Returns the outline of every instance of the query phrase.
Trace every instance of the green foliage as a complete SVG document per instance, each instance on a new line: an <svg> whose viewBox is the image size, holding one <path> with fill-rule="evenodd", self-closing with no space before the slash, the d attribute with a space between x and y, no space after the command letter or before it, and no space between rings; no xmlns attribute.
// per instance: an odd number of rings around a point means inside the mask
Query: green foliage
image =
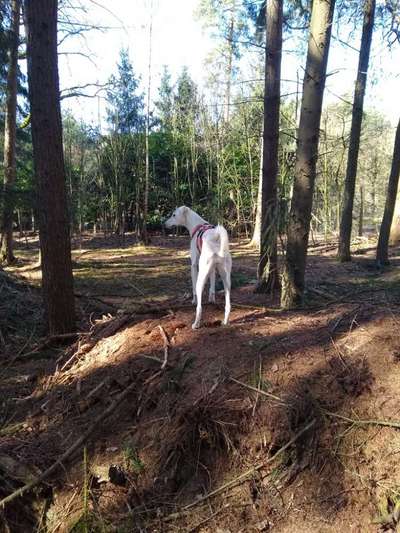
<svg viewBox="0 0 400 533"><path fill-rule="evenodd" d="M135 446L128 442L124 444L123 452L125 463L127 468L137 475L141 474L145 470L145 466L141 459L140 459L138 451Z"/></svg>
<svg viewBox="0 0 400 533"><path fill-rule="evenodd" d="M207 88L211 93L207 101L185 67L174 80L166 66L163 71L157 96L149 139L150 184L147 222L149 229L160 230L163 220L177 205L187 204L212 222L223 222L232 233L251 234L255 218L260 166L260 145L263 117L263 49L254 54L249 76L238 79L239 59L253 38L257 15L262 16L263 1L200 0L198 14L216 39ZM140 229L143 219L145 159L144 105L139 83L127 51L121 50L115 74L111 78L107 94L109 131L104 134L67 113L63 118L65 162L72 232L78 233L87 228L96 228L119 234ZM345 95L342 102L326 107L321 125L320 147L312 226L314 230L330 233L337 231L341 203L351 111ZM359 175L365 186L364 218L368 228L375 228L379 222L385 198L386 180L390 166L393 129L379 113L369 111L365 114L360 148ZM299 102L283 96L281 104L278 194L278 234L285 235L294 174L297 130L297 113ZM25 129L18 128L18 164L15 205L21 213L24 227L29 227L32 214L36 208L29 124ZM286 3L285 22L293 40L292 47L305 40L302 31L296 35L289 28L297 17L296 25L308 24L309 0ZM7 38L7 13L0 9L0 42ZM1 91L5 70L5 58L0 54L0 101L5 95ZM20 97L19 124L29 114ZM390 20L390 9L385 9L385 20L383 13L379 21ZM230 81L229 113L226 112L228 81ZM359 193L355 202L356 213L361 209ZM0 157L3 142L0 131ZM347 7L340 1L340 9Z"/></svg>
<svg viewBox="0 0 400 533"><path fill-rule="evenodd" d="M160 82L159 93L159 97L155 104L157 110L158 118L161 130L166 131L170 131L172 127L173 105L173 87L171 84L171 76L168 70L167 66L163 66L163 71Z"/></svg>
<svg viewBox="0 0 400 533"><path fill-rule="evenodd" d="M107 91L107 100L109 104L107 112L109 124L115 133L127 134L141 131L144 126L144 110L143 94L137 94L139 83L139 79L135 76L127 49L122 49L120 53L120 61L117 66L117 75L113 75L109 81L109 88Z"/></svg>

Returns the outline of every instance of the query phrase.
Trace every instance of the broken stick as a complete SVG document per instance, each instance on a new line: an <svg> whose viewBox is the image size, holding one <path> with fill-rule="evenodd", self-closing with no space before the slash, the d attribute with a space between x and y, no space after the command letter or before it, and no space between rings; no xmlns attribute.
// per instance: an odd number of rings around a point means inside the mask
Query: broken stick
<svg viewBox="0 0 400 533"><path fill-rule="evenodd" d="M61 457L46 470L36 479L20 488L1 500L0 501L0 509L10 502L17 498L41 483L46 479L63 464L63 462L71 456L88 438L99 426L100 422L110 415L137 385L137 382L132 382L114 401L108 408L99 415L89 427Z"/></svg>
<svg viewBox="0 0 400 533"><path fill-rule="evenodd" d="M168 337L164 329L161 325L157 325L161 333L164 343L164 360L161 367L161 371L162 369L163 371L168 363L169 352L170 342Z"/></svg>

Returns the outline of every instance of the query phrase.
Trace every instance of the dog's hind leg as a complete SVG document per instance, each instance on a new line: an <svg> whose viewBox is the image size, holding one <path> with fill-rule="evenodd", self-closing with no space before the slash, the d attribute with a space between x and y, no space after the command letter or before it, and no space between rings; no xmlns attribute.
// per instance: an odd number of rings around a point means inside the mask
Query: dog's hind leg
<svg viewBox="0 0 400 533"><path fill-rule="evenodd" d="M194 323L192 325L192 329L197 329L200 325L202 310L202 293L206 282L211 270L212 266L211 264L200 258L199 269L196 286L196 296L197 300L196 315Z"/></svg>
<svg viewBox="0 0 400 533"><path fill-rule="evenodd" d="M209 297L209 302L211 303L215 303L215 282L216 276L215 267L210 270L210 278Z"/></svg>
<svg viewBox="0 0 400 533"><path fill-rule="evenodd" d="M225 312L224 316L223 325L227 325L229 321L229 317L231 309L231 303L230 299L231 285L230 270L229 265L226 265L228 268L221 266L218 270L224 286L225 296Z"/></svg>
<svg viewBox="0 0 400 533"><path fill-rule="evenodd" d="M192 264L191 267L192 287L192 291L193 295L192 300L192 304L196 304L196 288L198 273L198 268L197 264Z"/></svg>

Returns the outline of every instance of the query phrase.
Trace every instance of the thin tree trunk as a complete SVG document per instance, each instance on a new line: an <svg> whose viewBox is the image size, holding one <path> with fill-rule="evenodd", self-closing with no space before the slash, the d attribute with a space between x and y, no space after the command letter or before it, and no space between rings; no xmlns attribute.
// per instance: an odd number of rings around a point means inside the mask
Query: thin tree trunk
<svg viewBox="0 0 400 533"><path fill-rule="evenodd" d="M383 218L380 230L377 248L376 260L378 264L383 265L389 264L388 251L389 238L394 214L397 194L400 170L400 120L399 120L396 133L391 170L388 184L386 200Z"/></svg>
<svg viewBox="0 0 400 533"><path fill-rule="evenodd" d="M263 166L262 162L263 146L263 136L261 136L260 143L260 155L259 176L257 196L256 202L256 208L255 221L253 231L253 235L251 240L250 245L255 247L260 250L261 222L261 213L262 191L262 174Z"/></svg>
<svg viewBox="0 0 400 533"><path fill-rule="evenodd" d="M18 231L19 233L19 237L21 240L24 236L24 233L22 225L23 225L22 220L21 210L17 208Z"/></svg>
<svg viewBox="0 0 400 533"><path fill-rule="evenodd" d="M318 152L321 114L326 75L326 70L328 57L335 0L314 0L312 9L305 74L303 84L303 91L296 158L295 177L288 228L287 247L282 283L282 291L281 304L283 308L292 308L302 303L305 283L305 274L307 253Z"/></svg>
<svg viewBox="0 0 400 533"><path fill-rule="evenodd" d="M62 138L62 129L59 90L57 44L57 0L25 0L25 9L27 20L27 45L29 96L31 108L32 138L35 173L37 184L37 203L39 215L40 242L42 265L42 288L46 320L50 334L70 332L75 330L75 319L69 219L67 209L67 200Z"/></svg>
<svg viewBox="0 0 400 533"><path fill-rule="evenodd" d="M9 58L7 78L7 90L5 123L4 144L4 203L2 217L1 245L0 260L8 264L14 263L15 259L13 251L13 216L15 200L16 162L16 117L17 95L17 79L19 32L20 10L20 0L11 0L11 16L10 39Z"/></svg>
<svg viewBox="0 0 400 533"><path fill-rule="evenodd" d="M231 16L229 28L228 43L228 60L226 70L226 79L225 102L225 107L224 118L225 124L228 124L230 116L231 92L232 66L233 68L233 47L234 27L235 23L234 14L234 6L232 2L231 11Z"/></svg>
<svg viewBox="0 0 400 533"><path fill-rule="evenodd" d="M263 144L262 159L263 163L262 180L260 254L258 266L258 277L257 292L266 292L273 293L279 286L277 251L278 215L277 186L279 166L278 159L279 137L280 91L282 40L283 0L268 0L266 10L266 44L265 67L264 111Z"/></svg>
<svg viewBox="0 0 400 533"><path fill-rule="evenodd" d="M150 240L148 235L147 224L148 214L149 192L150 175L149 152L149 140L150 118L150 107L151 85L152 38L153 12L153 5L151 1L150 11L151 10L150 16L149 33L149 47L148 70L147 102L146 120L145 143L145 184L144 199L143 214L142 237L144 244L149 244Z"/></svg>
<svg viewBox="0 0 400 533"><path fill-rule="evenodd" d="M363 232L364 210L365 194L364 184L362 180L361 179L360 186L360 207L359 211L358 230L358 236L362 238Z"/></svg>
<svg viewBox="0 0 400 533"><path fill-rule="evenodd" d="M338 258L341 262L350 261L351 257L350 247L351 239L353 208L358 161L364 98L365 93L374 22L375 8L375 0L365 0L364 7L364 15L362 35L357 77L355 88L348 157L340 228Z"/></svg>

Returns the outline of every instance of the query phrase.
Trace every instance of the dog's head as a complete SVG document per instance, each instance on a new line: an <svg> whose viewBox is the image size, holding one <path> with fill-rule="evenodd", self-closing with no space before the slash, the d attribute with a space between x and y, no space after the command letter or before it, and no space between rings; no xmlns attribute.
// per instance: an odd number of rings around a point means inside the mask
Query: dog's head
<svg viewBox="0 0 400 533"><path fill-rule="evenodd" d="M171 217L165 221L165 226L168 228L175 226L185 226L187 221L187 217L188 209L185 205L180 207L176 208Z"/></svg>

